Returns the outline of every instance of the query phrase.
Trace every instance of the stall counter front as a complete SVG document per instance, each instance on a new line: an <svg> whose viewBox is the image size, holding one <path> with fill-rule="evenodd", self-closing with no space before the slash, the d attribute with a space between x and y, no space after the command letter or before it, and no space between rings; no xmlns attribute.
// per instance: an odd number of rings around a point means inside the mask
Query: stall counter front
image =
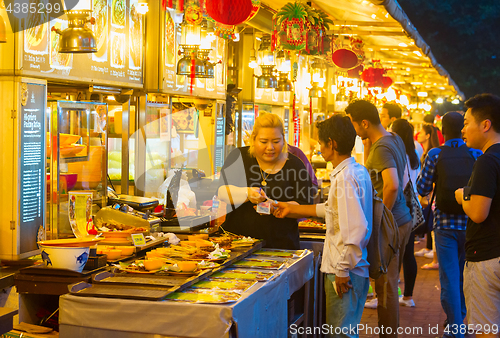
<svg viewBox="0 0 500 338"><path fill-rule="evenodd" d="M198 304L169 301L156 302L120 299L85 297L68 294L60 297L60 337L85 337L104 338L110 337L135 338L160 338L165 336L186 337L227 337L233 324L237 337L288 337L287 301L293 293L306 284L313 276L313 253L309 251L303 256L296 259L284 269L279 271L276 277L266 282L259 282L244 293L238 302L224 305L216 304Z"/></svg>

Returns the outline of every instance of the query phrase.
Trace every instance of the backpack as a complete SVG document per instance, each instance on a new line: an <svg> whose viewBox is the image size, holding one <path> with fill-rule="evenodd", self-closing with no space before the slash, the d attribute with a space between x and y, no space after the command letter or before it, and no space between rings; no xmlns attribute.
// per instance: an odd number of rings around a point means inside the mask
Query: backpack
<svg viewBox="0 0 500 338"><path fill-rule="evenodd" d="M441 146L436 166L436 173L435 177L436 187L436 206L439 210L448 214L465 214L461 205L456 202L455 195L456 190L467 185L471 175L475 160L469 151L469 149L465 144L459 147Z"/></svg>
<svg viewBox="0 0 500 338"><path fill-rule="evenodd" d="M399 230L392 213L383 203L382 199L377 196L375 190L373 193L373 221L372 232L367 247L367 259L370 265L369 268L369 274L370 278L377 279L383 275L387 275L387 269L391 260L398 253L399 245Z"/></svg>

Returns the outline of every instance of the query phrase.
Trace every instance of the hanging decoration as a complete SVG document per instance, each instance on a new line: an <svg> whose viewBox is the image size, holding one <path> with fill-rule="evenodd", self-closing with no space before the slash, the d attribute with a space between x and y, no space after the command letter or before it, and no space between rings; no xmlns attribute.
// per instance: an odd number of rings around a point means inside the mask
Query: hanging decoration
<svg viewBox="0 0 500 338"><path fill-rule="evenodd" d="M297 1L292 3L288 3L278 11L274 18L275 20L275 25L273 33L273 41L285 50L293 50L300 51L305 49L307 37L306 26L308 22L308 13L303 4Z"/></svg>
<svg viewBox="0 0 500 338"><path fill-rule="evenodd" d="M235 31L235 25L230 25L222 23L211 17L205 7L201 6L202 2L204 4L208 2L201 0L200 5L201 9L205 14L206 19L214 23L214 34L219 37L228 40L232 40L236 38ZM250 13L246 19L241 23L244 23L254 18L260 8L261 0L251 0L251 9Z"/></svg>
<svg viewBox="0 0 500 338"><path fill-rule="evenodd" d="M202 12L200 7L196 5L190 5L186 8L184 16L187 23L193 25L198 25L202 23L203 17Z"/></svg>
<svg viewBox="0 0 500 338"><path fill-rule="evenodd" d="M357 67L362 64L365 58L365 54L363 50L364 45L362 40L358 37L351 36L347 37L345 28L341 28L338 35L331 40L331 49L328 55L327 59L332 62L336 66L342 69L351 69Z"/></svg>
<svg viewBox="0 0 500 338"><path fill-rule="evenodd" d="M333 25L333 21L330 19L326 13L318 9L315 9L305 4L304 7L308 13L306 41L305 52L306 55L321 55L325 53L325 44L326 32L330 29L330 24Z"/></svg>
<svg viewBox="0 0 500 338"><path fill-rule="evenodd" d="M385 76L387 73L387 69L384 69L382 65L379 60L372 60L372 65L364 70L361 75L361 79L366 83L368 87L377 87L388 88L393 82L392 78Z"/></svg>
<svg viewBox="0 0 500 338"><path fill-rule="evenodd" d="M238 25L244 22L248 19L252 12L252 0L206 0L205 2L206 10L207 14L216 21L222 24L227 25Z"/></svg>

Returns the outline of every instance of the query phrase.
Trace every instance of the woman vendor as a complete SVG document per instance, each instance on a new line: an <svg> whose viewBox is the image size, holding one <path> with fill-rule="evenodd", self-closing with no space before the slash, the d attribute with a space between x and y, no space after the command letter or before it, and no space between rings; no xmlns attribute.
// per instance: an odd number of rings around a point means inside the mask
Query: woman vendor
<svg viewBox="0 0 500 338"><path fill-rule="evenodd" d="M222 227L229 232L265 240L265 247L285 249L299 249L299 234L297 221L293 219L279 219L270 214L257 213L254 206L269 199L304 204L311 204L313 191L310 176L303 162L297 157L287 151L287 145L284 139L284 130L282 120L275 114L263 114L256 119L250 139L250 146L236 149L229 154L221 171L221 185L218 190L219 199L227 203L227 211L226 220Z"/></svg>

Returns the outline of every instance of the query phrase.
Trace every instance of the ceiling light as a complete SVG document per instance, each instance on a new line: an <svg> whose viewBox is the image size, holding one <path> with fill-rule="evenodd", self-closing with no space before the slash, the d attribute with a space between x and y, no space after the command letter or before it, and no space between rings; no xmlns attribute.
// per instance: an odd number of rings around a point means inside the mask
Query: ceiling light
<svg viewBox="0 0 500 338"><path fill-rule="evenodd" d="M145 15L148 11L149 10L147 2L139 2L137 5L136 11L140 14L143 15Z"/></svg>
<svg viewBox="0 0 500 338"><path fill-rule="evenodd" d="M444 102L443 98L439 97L441 98L437 98L435 102L438 104L442 104Z"/></svg>
<svg viewBox="0 0 500 338"><path fill-rule="evenodd" d="M372 19L376 19L378 17L374 14L372 14L371 17Z"/></svg>
<svg viewBox="0 0 500 338"><path fill-rule="evenodd" d="M85 26L86 23L93 23L93 19L88 17L92 14L92 10L71 10L65 12L68 19L68 27L62 31L52 26L52 30L61 35L60 40L59 53L93 53L97 52L97 47L95 37L92 30Z"/></svg>
<svg viewBox="0 0 500 338"><path fill-rule="evenodd" d="M456 99L453 99L451 103L457 105L460 103L459 99L455 98Z"/></svg>
<svg viewBox="0 0 500 338"><path fill-rule="evenodd" d="M418 92L417 95L419 97L427 97L428 95L428 93L426 92Z"/></svg>
<svg viewBox="0 0 500 338"><path fill-rule="evenodd" d="M422 56L422 53L419 51L413 51L413 53L420 57Z"/></svg>
<svg viewBox="0 0 500 338"><path fill-rule="evenodd" d="M400 45L398 46L403 47L408 47L408 45L406 43L402 42L398 44Z"/></svg>

